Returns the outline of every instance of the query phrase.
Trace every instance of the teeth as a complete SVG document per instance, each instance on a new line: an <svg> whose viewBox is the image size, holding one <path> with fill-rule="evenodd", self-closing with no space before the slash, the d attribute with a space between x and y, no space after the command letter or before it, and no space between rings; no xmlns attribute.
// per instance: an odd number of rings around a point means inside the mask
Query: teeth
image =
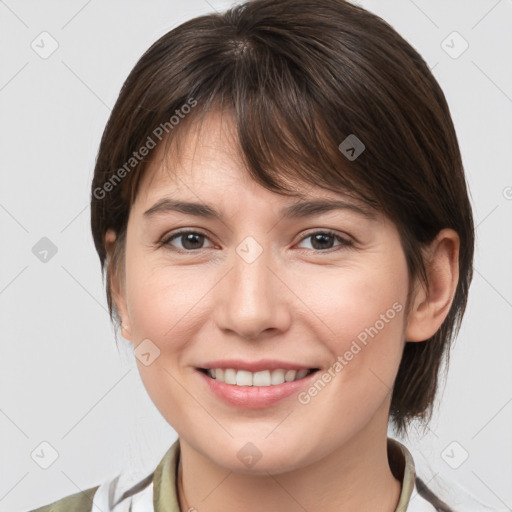
<svg viewBox="0 0 512 512"><path fill-rule="evenodd" d="M290 382L294 380L297 372L293 370L289 370L285 372L284 378L286 382Z"/></svg>
<svg viewBox="0 0 512 512"><path fill-rule="evenodd" d="M299 370L296 375L295 380L297 380L303 378L310 373L310 370L306 369L302 369L304 370Z"/></svg>
<svg viewBox="0 0 512 512"><path fill-rule="evenodd" d="M304 369L298 371L278 369L272 371L268 370L256 372L252 372L244 370L226 369L208 369L207 374L216 380L229 384L241 386L249 386L262 387L281 384L285 382L289 382L301 379L310 373L310 370Z"/></svg>
<svg viewBox="0 0 512 512"><path fill-rule="evenodd" d="M271 385L276 385L281 384L285 382L285 370L279 370L281 369L277 370L274 370L271 375Z"/></svg>
<svg viewBox="0 0 512 512"><path fill-rule="evenodd" d="M224 382L230 384L236 384L236 371L233 369L227 369L225 370L224 371Z"/></svg>
<svg viewBox="0 0 512 512"><path fill-rule="evenodd" d="M241 386L251 386L253 383L253 374L250 372L242 370L239 370L236 375L236 385Z"/></svg>

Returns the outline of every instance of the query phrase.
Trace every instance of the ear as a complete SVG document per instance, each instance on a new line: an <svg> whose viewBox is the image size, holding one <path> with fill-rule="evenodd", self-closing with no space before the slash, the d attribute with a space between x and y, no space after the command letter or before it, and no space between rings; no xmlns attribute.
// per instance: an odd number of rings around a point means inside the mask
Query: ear
<svg viewBox="0 0 512 512"><path fill-rule="evenodd" d="M119 263L113 259L117 235L114 230L110 229L105 233L104 241L107 254L107 263L109 267L109 272L110 288L113 301L120 318L121 324L121 334L126 340L131 341L131 331L125 294L125 288L124 283L120 281Z"/></svg>
<svg viewBox="0 0 512 512"><path fill-rule="evenodd" d="M460 242L459 237L453 229L442 229L426 250L425 263L428 285L417 282L417 290L414 296L412 306L409 314L406 331L406 340L414 342L427 340L437 332L449 312L457 286L459 277L459 267L458 263Z"/></svg>

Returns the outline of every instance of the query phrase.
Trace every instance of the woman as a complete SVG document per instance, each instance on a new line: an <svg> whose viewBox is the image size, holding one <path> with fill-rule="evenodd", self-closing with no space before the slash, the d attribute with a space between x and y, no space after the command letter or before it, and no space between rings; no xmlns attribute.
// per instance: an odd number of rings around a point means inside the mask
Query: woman
<svg viewBox="0 0 512 512"><path fill-rule="evenodd" d="M253 0L225 12L192 19L164 35L141 57L124 84L101 140L92 186L91 228L106 280L109 309L124 338L132 343L141 377L151 399L179 436L153 473L134 486L127 486L121 476L37 510L226 511L238 510L413 511L451 510L415 474L414 461L404 445L386 437L389 421L402 433L413 419L427 422L436 393L439 367L461 322L471 281L474 237L472 215L456 136L445 97L421 56L385 22L363 9L340 0Z"/></svg>

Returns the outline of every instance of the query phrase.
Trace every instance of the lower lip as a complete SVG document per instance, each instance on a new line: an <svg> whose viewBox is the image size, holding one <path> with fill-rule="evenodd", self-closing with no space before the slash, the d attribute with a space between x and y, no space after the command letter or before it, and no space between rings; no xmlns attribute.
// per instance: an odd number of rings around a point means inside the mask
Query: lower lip
<svg viewBox="0 0 512 512"><path fill-rule="evenodd" d="M318 371L315 371L303 378L296 381L281 383L283 384L268 386L241 386L229 384L215 380L199 370L197 370L209 388L215 395L228 404L237 407L252 409L262 408L271 406L283 399L298 392L309 384Z"/></svg>

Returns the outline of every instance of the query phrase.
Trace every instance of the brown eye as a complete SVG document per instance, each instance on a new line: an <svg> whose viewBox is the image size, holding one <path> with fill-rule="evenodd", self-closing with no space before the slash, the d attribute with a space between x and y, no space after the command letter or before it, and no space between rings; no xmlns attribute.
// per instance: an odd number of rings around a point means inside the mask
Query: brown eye
<svg viewBox="0 0 512 512"><path fill-rule="evenodd" d="M205 240L209 240L206 236L199 232L191 231L180 231L167 238L163 241L163 245L168 246L172 246L171 242L175 240L175 239L179 240L182 246L177 248L178 250L187 251L192 251L205 248L202 246Z"/></svg>
<svg viewBox="0 0 512 512"><path fill-rule="evenodd" d="M331 231L316 231L318 232L311 233L302 239L301 242L308 239L311 239L311 245L314 250L322 252L333 248L333 244L337 239L340 243L334 247L340 248L352 246L352 242Z"/></svg>

